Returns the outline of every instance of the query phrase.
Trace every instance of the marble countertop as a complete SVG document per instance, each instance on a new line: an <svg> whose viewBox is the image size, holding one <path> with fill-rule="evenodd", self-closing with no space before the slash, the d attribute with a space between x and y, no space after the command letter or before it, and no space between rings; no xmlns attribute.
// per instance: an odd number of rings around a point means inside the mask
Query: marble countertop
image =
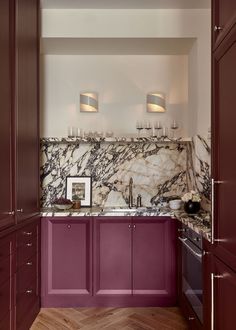
<svg viewBox="0 0 236 330"><path fill-rule="evenodd" d="M210 214L205 212L201 212L196 216L191 216L187 214L182 210L175 211L170 209L169 207L155 208L145 208L135 209L131 211L129 210L124 210L121 208L107 208L103 209L98 207L91 208L82 208L78 210L73 210L75 209L64 211L59 211L52 208L41 209L41 217L68 217L101 216L163 216L169 216L173 218L177 219L201 235L210 242L211 236L211 229L203 223L203 219L207 219L206 223L209 224Z"/></svg>

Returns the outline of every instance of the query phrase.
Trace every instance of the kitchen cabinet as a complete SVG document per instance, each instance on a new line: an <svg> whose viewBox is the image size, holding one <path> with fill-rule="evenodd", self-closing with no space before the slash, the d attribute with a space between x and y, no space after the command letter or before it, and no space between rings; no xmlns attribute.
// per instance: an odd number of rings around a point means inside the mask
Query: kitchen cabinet
<svg viewBox="0 0 236 330"><path fill-rule="evenodd" d="M133 295L134 301L145 297L147 304L151 302L148 297L156 298L156 304L163 305L174 304L176 297L176 267L175 263L176 257L175 251L176 237L175 226L176 222L172 219L167 217L99 217L94 219L94 254L95 258L94 263L95 295Z"/></svg>
<svg viewBox="0 0 236 330"><path fill-rule="evenodd" d="M124 217L120 216L112 217L105 216L103 217L48 217L42 218L42 307L97 306L167 306L176 304L176 267L175 263L176 239L176 221L168 217Z"/></svg>
<svg viewBox="0 0 236 330"><path fill-rule="evenodd" d="M39 39L38 22L39 0L16 0L16 36L15 40L16 60L15 68L16 72L15 79L15 90L16 94L15 103L15 187L16 205L17 223L39 212L39 139L38 90L38 65L39 49L38 45Z"/></svg>
<svg viewBox="0 0 236 330"><path fill-rule="evenodd" d="M28 330L33 322L40 309L40 238L40 218L36 217L33 223L27 225L21 228L15 233L16 237L16 251L15 270L16 268L15 277L15 295L14 300L15 320L15 329Z"/></svg>
<svg viewBox="0 0 236 330"><path fill-rule="evenodd" d="M14 264L15 242L15 238L14 234L12 234L7 236L0 239L0 266L1 264L0 271L0 325L1 325L0 329L8 330L9 329L13 329L14 313L13 303L14 293L14 273L15 269Z"/></svg>
<svg viewBox="0 0 236 330"><path fill-rule="evenodd" d="M0 126L0 145L2 156L1 164L0 211L0 231L6 228L29 218L35 215L39 212L39 146L38 83L39 33L38 28L39 4L39 0L7 0L0 3L0 57L1 65L0 90L1 121Z"/></svg>
<svg viewBox="0 0 236 330"><path fill-rule="evenodd" d="M213 294L212 307L212 329L219 330L231 330L235 321L235 304L234 304L236 293L236 273L230 268L217 258L215 257L213 260L213 271L211 275L212 279L212 290Z"/></svg>
<svg viewBox="0 0 236 330"><path fill-rule="evenodd" d="M213 40L213 47L215 47L216 48L225 37L230 30L236 22L236 4L235 0L213 0L212 3L213 10L212 11L213 15L212 16Z"/></svg>
<svg viewBox="0 0 236 330"><path fill-rule="evenodd" d="M15 220L12 213L13 207L12 184L13 173L12 164L12 141L11 136L12 130L11 126L13 102L13 94L11 77L12 71L12 63L11 50L13 43L13 32L12 28L13 18L13 2L10 0L0 1L0 61L1 65L0 86L0 107L1 111L0 132L0 148L2 156L1 158L0 173L0 179L1 183L0 188L0 230L9 226L14 225Z"/></svg>
<svg viewBox="0 0 236 330"><path fill-rule="evenodd" d="M133 260L132 264L133 268L133 295L155 295L173 299L176 295L176 221L166 217L135 217L133 220Z"/></svg>
<svg viewBox="0 0 236 330"><path fill-rule="evenodd" d="M89 217L78 217L68 218L64 217L56 218L51 218L42 218L42 234L43 240L42 245L43 249L42 256L42 305L53 303L53 301L66 307L70 305L70 301L75 304L79 296L83 299L92 294L92 269L91 265L92 259L92 219Z"/></svg>
<svg viewBox="0 0 236 330"><path fill-rule="evenodd" d="M39 252L40 248L40 233L39 218L36 217L31 223L24 226L13 232L9 235L0 238L0 312L0 329L9 330L28 330L33 322L40 309L39 289L40 281L39 271L40 267L40 256ZM35 246L35 252L32 254L27 252L28 248L30 251L32 246ZM22 259L22 254L29 256Z"/></svg>
<svg viewBox="0 0 236 330"><path fill-rule="evenodd" d="M236 95L235 91L236 81L236 68L235 64L236 52L236 24L213 55L213 64L214 82L213 89L214 93L213 108L213 176L215 180L214 189L213 235L215 251L214 252L228 264L236 270L236 231L235 210L236 180L236 169L235 165L236 159L236 150L232 146L232 142L236 140L236 131L234 126L236 121L236 114L233 110L236 106Z"/></svg>
<svg viewBox="0 0 236 330"><path fill-rule="evenodd" d="M95 281L95 295L124 295L132 293L132 280L131 275L132 271L131 262L131 243L132 229L131 218L127 217L117 217L111 218L107 217L101 218L95 219L94 236L95 240L94 249L94 257L95 273L94 277Z"/></svg>

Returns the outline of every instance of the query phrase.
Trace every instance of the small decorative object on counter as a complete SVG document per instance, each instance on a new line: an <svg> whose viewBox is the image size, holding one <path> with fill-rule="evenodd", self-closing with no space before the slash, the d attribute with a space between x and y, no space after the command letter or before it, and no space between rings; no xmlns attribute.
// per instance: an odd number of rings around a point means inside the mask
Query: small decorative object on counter
<svg viewBox="0 0 236 330"><path fill-rule="evenodd" d="M80 209L81 207L81 201L79 198L78 200L74 200L73 205L73 209Z"/></svg>
<svg viewBox="0 0 236 330"><path fill-rule="evenodd" d="M201 198L199 194L195 191L191 191L183 195L182 200L184 203L184 209L186 213L191 214L196 214L200 209L200 204Z"/></svg>
<svg viewBox="0 0 236 330"><path fill-rule="evenodd" d="M182 204L182 200L180 199L173 199L175 200L170 200L169 203L169 205L172 210L176 210L180 209L180 208Z"/></svg>
<svg viewBox="0 0 236 330"><path fill-rule="evenodd" d="M72 201L70 199L66 199L66 198L61 197L59 198L54 200L52 204L53 204L56 209L61 210L66 210L70 209L73 205Z"/></svg>

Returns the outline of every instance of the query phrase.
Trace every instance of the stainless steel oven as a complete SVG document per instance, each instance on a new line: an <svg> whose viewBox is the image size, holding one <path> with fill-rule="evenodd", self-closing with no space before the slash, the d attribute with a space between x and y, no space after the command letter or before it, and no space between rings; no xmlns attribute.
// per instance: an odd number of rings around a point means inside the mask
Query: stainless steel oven
<svg viewBox="0 0 236 330"><path fill-rule="evenodd" d="M201 322L203 322L203 295L202 272L202 256L203 252L202 247L202 240L201 236L183 224L182 227L179 231L181 232L179 239L181 243L182 261L182 292L188 301L194 311Z"/></svg>

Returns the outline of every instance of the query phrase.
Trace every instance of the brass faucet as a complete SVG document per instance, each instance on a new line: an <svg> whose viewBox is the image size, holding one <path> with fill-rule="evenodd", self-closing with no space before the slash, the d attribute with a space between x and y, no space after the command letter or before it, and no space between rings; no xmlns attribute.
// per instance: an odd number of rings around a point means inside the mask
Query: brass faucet
<svg viewBox="0 0 236 330"><path fill-rule="evenodd" d="M129 208L132 208L133 206L133 178L131 177L129 181Z"/></svg>

